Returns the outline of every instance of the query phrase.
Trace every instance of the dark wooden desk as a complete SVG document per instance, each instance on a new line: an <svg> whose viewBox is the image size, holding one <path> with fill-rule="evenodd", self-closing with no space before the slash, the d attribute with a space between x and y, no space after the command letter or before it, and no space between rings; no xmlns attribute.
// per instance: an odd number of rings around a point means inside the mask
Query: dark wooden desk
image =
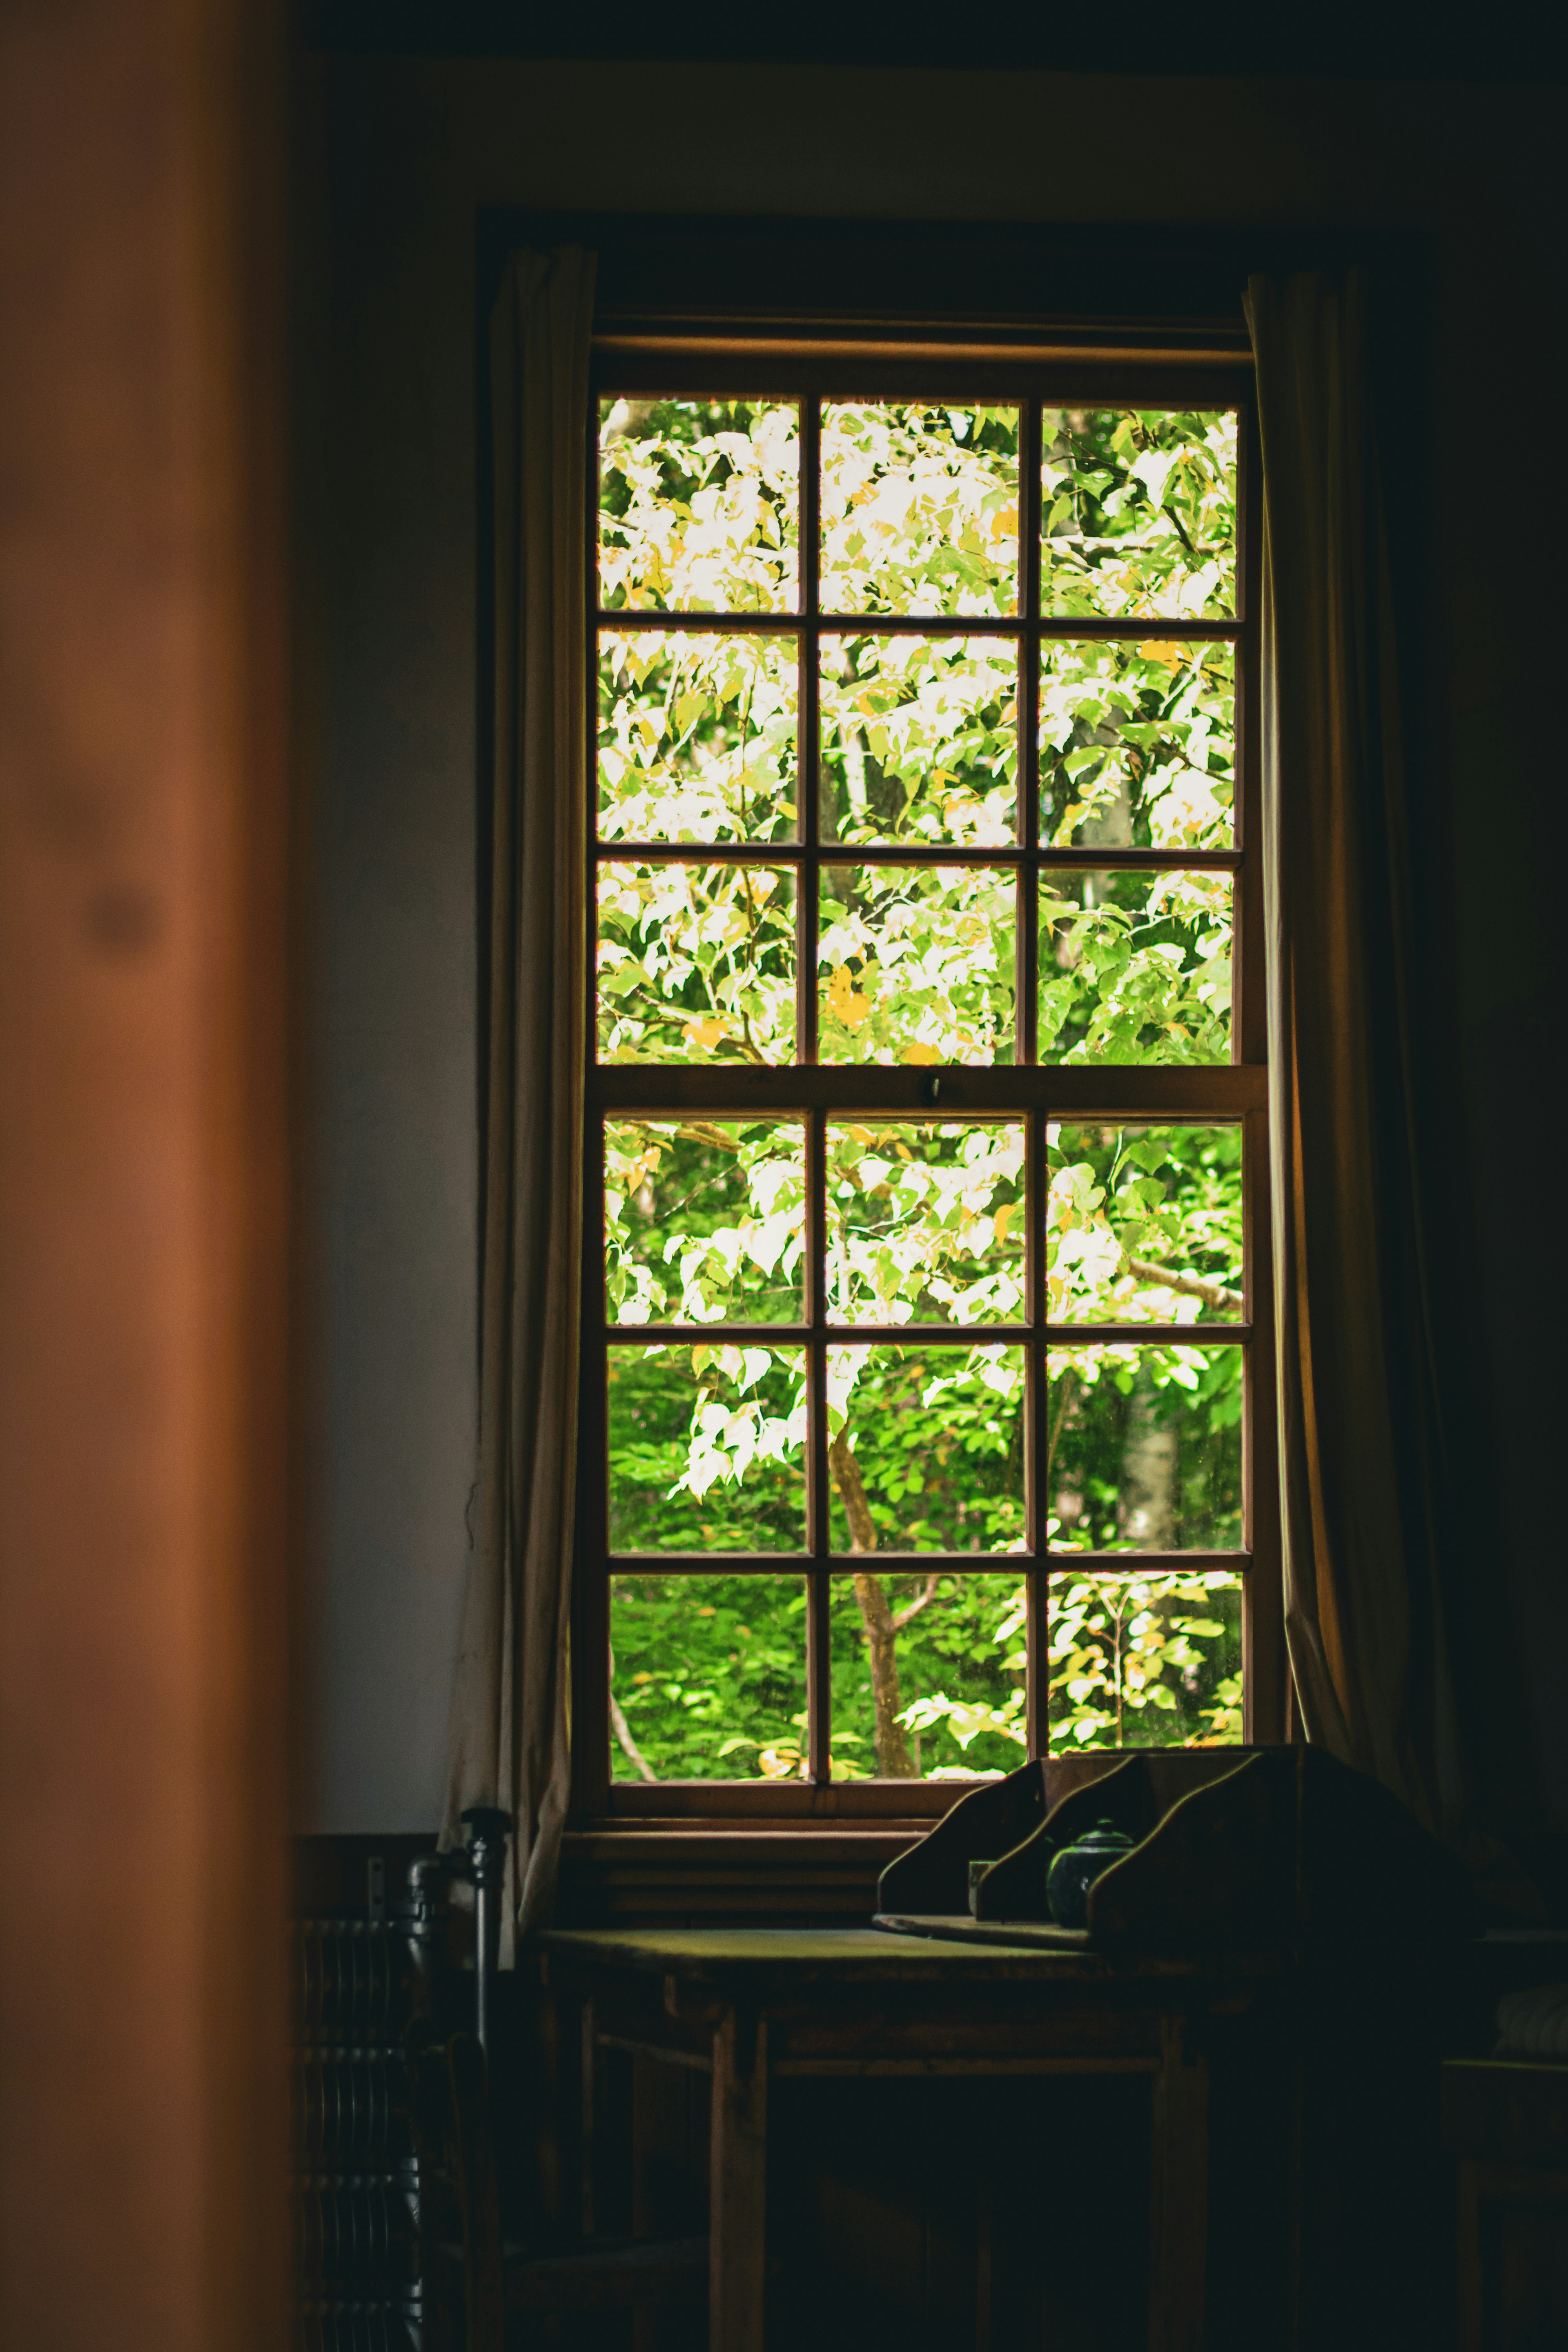
<svg viewBox="0 0 1568 2352"><path fill-rule="evenodd" d="M1200 2352L1204 2332L1207 2210L1207 2019L1248 2007L1278 1963L1061 1952L1004 1943L935 1941L874 1930L552 1930L537 1939L546 1981L584 2002L584 2048L621 2048L711 2074L710 2352L763 2352L768 2083L785 2076L1148 2074L1152 2079L1151 2352Z"/></svg>

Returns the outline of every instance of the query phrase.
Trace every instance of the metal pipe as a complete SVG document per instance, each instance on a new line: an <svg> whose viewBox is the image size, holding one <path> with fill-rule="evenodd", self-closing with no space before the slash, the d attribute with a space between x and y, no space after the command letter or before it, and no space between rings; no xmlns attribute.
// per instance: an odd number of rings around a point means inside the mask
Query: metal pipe
<svg viewBox="0 0 1568 2352"><path fill-rule="evenodd" d="M460 1819L469 1832L468 1855L475 1894L476 2035L488 2058L491 2055L489 2035L493 2011L494 1976L498 1953L500 1895L504 1876L507 1837L510 1829L510 1816L494 1807L477 1806L465 1809Z"/></svg>

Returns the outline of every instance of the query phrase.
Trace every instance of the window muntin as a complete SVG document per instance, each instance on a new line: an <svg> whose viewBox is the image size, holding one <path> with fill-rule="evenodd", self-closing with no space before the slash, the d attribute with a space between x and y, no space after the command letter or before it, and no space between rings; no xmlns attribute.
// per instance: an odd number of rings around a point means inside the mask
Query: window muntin
<svg viewBox="0 0 1568 2352"><path fill-rule="evenodd" d="M805 1574L808 1699L793 1749L779 1726L728 1769L764 1780L856 1785L871 1767L942 1779L1016 1763L1026 1748L1235 1737L1252 1423L1245 1210L1260 1202L1258 1093L1237 1088L1242 973L1233 934L1251 890L1235 716L1250 644L1237 583L1236 410L1057 409L1046 400L650 399L606 393L598 679L614 789L597 771L602 983L589 1103L621 1142L630 1105L648 1129L729 1126L761 1099L806 1146L786 1174L758 1147L767 1199L730 1198L656 1273L605 1154L611 1297L587 1333L606 1410L584 1427L612 1480L637 1467L636 1506L587 1497L584 1564L595 1590L775 1561L786 1536ZM983 1175L945 1225L940 1181L1002 1133L1022 1143L1005 1176ZM708 1327L710 1346L633 1351L633 1318ZM881 1151L899 1166L875 1220L846 1161ZM878 1717L890 1643L902 1727ZM630 1445L627 1407L640 1404L648 1453Z"/></svg>

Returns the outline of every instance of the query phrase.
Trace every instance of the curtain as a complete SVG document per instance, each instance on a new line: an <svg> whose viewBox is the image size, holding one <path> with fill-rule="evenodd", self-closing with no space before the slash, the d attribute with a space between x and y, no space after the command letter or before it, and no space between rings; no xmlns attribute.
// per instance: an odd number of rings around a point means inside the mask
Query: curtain
<svg viewBox="0 0 1568 2352"><path fill-rule="evenodd" d="M463 1808L494 1804L512 1819L502 1906L501 1965L511 1966L517 1937L549 1911L570 1787L569 1627L576 1467L585 967L585 452L594 257L569 248L512 257L492 314L490 339L495 531L493 762L490 791L487 1085L483 1105L478 1471L450 1721L443 1847L460 1843Z"/></svg>
<svg viewBox="0 0 1568 2352"><path fill-rule="evenodd" d="M1354 273L1253 278L1246 301L1255 351L1265 485L1263 775L1275 1275L1287 1633L1298 1702L1307 1737L1385 1783L1432 1829L1457 1834L1465 1800L1442 1569L1446 1508L1413 1045L1413 956L1406 783L1393 598L1372 425L1366 286Z"/></svg>

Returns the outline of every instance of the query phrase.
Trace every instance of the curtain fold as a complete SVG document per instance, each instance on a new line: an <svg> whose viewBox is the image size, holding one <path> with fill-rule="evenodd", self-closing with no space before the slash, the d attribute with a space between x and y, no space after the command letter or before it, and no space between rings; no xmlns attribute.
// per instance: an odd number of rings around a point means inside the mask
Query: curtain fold
<svg viewBox="0 0 1568 2352"><path fill-rule="evenodd" d="M1265 483L1263 777L1275 1274L1287 1633L1298 1700L1307 1736L1385 1783L1433 1830L1459 1834L1466 1799L1442 1571L1446 1508L1412 1032L1413 969L1406 786L1394 611L1372 424L1365 279L1354 270L1340 280L1315 274L1253 278L1246 302L1255 351Z"/></svg>
<svg viewBox="0 0 1568 2352"><path fill-rule="evenodd" d="M487 1091L483 1108L478 1469L451 1710L443 1847L461 1843L460 1811L479 1803L501 1807L513 1820L503 1901L501 1965L511 1966L517 1937L549 1912L570 1788L569 1632L576 1469L585 977L585 447L595 257L571 247L511 257L491 318L490 344L495 515L493 761L490 802Z"/></svg>

